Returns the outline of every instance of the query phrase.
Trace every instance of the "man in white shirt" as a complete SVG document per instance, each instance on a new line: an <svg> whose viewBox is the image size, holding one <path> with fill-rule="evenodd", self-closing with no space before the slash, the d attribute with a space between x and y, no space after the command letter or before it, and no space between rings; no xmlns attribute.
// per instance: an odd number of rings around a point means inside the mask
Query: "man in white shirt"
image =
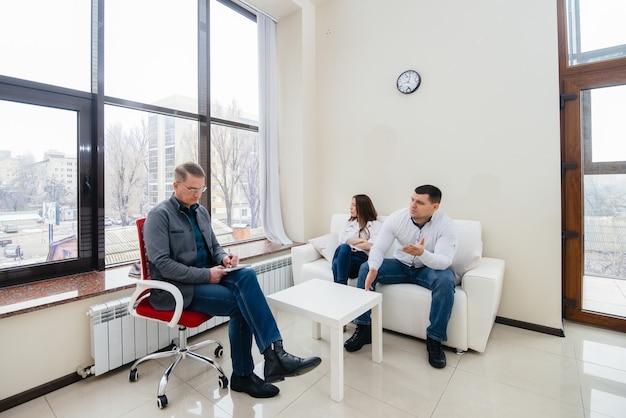
<svg viewBox="0 0 626 418"><path fill-rule="evenodd" d="M377 283L391 284L408 283L419 285L432 291L432 300L430 314L430 324L427 330L427 349L431 366L438 368L444 368L447 362L440 342L447 340L447 325L450 318L454 297L454 274L450 267L457 250L458 234L455 222L444 213L438 211L442 194L436 186L424 185L416 188L412 195L409 207L392 213L385 221L371 250L368 262L362 264L358 277L358 287L367 290L374 290ZM371 343L371 320L369 311L354 320L357 325L356 332L343 344L347 351L357 351L367 344ZM392 259L383 257L396 239L397 243Z"/></svg>

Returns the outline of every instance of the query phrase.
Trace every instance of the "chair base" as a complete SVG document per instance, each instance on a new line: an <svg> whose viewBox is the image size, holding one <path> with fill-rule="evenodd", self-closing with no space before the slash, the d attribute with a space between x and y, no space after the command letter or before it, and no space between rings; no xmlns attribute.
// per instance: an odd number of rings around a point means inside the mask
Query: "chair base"
<svg viewBox="0 0 626 418"><path fill-rule="evenodd" d="M220 388L224 388L228 387L228 379L225 374L220 365L211 358L194 352L211 344L217 344L214 354L218 358L223 355L223 346L219 340L205 340L187 347L186 327L179 327L179 346L175 346L171 349L166 351L151 353L135 361L130 369L129 378L131 382L138 380L138 365L148 360L163 358L174 356L175 357L171 364L165 370L160 380L157 395L157 406L161 409L167 405L168 401L165 392L169 377L175 368L182 359L189 358L213 367L219 373L218 382Z"/></svg>

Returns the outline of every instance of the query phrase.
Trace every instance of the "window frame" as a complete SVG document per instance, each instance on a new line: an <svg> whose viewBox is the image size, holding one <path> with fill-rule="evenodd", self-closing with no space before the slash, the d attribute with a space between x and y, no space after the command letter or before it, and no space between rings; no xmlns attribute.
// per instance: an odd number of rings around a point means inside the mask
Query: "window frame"
<svg viewBox="0 0 626 418"><path fill-rule="evenodd" d="M18 284L87 271L93 268L93 261L98 244L96 227L98 223L94 222L96 212L94 211L97 191L89 186L97 176L94 165L90 163L92 156L90 149L94 148L92 130L92 100L90 94L60 87L46 85L41 83L17 79L0 75L0 99L15 102L77 112L78 133L77 144L77 164L78 170L77 188L79 214L78 225L77 244L80 249L78 258L51 262L0 269L0 287Z"/></svg>
<svg viewBox="0 0 626 418"><path fill-rule="evenodd" d="M151 112L168 116L187 118L198 122L198 162L209 174L211 169L210 140L210 124L215 123L233 128L259 132L259 126L210 117L210 0L197 0L198 16L198 112L194 113L111 97L104 94L104 14L105 0L92 0L92 37L91 68L92 74L91 93L0 75L0 99L76 111L78 115L77 163L78 169L77 185L79 217L77 234L79 253L78 259L50 262L0 269L0 287L22 284L94 270L105 271L105 193L104 140L105 128L104 113L105 105L117 106L139 111ZM249 10L229 0L216 0L255 22L257 16ZM211 188L202 196L200 203L211 210Z"/></svg>

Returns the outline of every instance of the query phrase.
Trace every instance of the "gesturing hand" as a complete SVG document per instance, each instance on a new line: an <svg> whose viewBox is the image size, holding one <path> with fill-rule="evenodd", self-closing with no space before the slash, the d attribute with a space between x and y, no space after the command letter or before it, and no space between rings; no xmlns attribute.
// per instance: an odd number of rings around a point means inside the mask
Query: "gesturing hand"
<svg viewBox="0 0 626 418"><path fill-rule="evenodd" d="M402 251L414 256L420 256L424 253L424 249L425 237L422 237L420 241L416 244L409 244L402 247Z"/></svg>
<svg viewBox="0 0 626 418"><path fill-rule="evenodd" d="M365 289L365 291L373 290L372 287L373 283L375 280L377 276L377 270L376 270L371 269L368 273L366 277L364 289Z"/></svg>

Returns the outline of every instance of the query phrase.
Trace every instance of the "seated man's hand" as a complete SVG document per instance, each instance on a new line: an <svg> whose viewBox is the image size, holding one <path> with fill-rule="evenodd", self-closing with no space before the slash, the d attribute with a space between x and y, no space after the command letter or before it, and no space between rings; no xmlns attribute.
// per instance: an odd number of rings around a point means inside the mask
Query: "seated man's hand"
<svg viewBox="0 0 626 418"><path fill-rule="evenodd" d="M405 245L402 247L402 251L414 256L421 256L424 252L424 248L425 238L423 237L418 244L411 244Z"/></svg>
<svg viewBox="0 0 626 418"><path fill-rule="evenodd" d="M373 283L375 280L377 276L377 270L371 269L367 274L364 287L365 291L373 290L372 287Z"/></svg>
<svg viewBox="0 0 626 418"><path fill-rule="evenodd" d="M227 273L224 266L215 266L209 269L209 283L215 284L220 283L221 280Z"/></svg>
<svg viewBox="0 0 626 418"><path fill-rule="evenodd" d="M223 258L222 261L223 266L227 268L236 267L239 263L239 257L235 254L229 254L229 255Z"/></svg>

